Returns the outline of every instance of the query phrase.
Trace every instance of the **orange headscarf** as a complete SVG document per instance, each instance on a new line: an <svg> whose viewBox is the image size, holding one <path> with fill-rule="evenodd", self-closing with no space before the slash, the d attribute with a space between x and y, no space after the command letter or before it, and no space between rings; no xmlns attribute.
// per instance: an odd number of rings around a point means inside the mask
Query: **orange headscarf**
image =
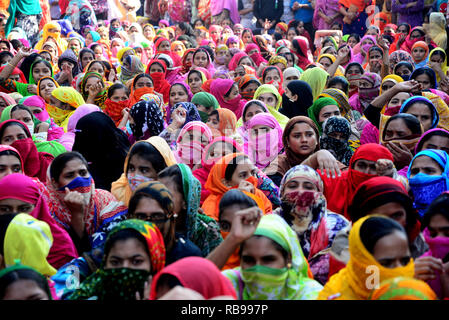
<svg viewBox="0 0 449 320"><path fill-rule="evenodd" d="M224 108L218 108L216 111L218 112L219 120L219 130L221 135L219 136L232 136L234 133L235 135L237 119L235 113L228 109Z"/></svg>

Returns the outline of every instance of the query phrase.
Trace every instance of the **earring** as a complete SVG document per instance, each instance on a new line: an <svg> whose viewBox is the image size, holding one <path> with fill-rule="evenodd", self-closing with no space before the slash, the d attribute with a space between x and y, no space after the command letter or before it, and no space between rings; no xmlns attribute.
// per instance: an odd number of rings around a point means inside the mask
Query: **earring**
<svg viewBox="0 0 449 320"><path fill-rule="evenodd" d="M289 264L288 262L287 267L289 270L292 266L292 264L290 263Z"/></svg>

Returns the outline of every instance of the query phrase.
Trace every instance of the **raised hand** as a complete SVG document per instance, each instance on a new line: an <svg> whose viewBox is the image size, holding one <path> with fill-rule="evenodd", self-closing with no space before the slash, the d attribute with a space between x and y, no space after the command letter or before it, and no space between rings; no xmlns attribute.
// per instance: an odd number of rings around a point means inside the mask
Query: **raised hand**
<svg viewBox="0 0 449 320"><path fill-rule="evenodd" d="M322 174L325 168L327 175L329 178L331 173L333 179L337 176L341 176L341 171L340 171L338 162L335 158L329 151L325 150L319 150L316 154L317 158L316 159L318 164L318 168L321 170Z"/></svg>
<svg viewBox="0 0 449 320"><path fill-rule="evenodd" d="M235 216L232 222L232 225L229 236L232 236L236 241L240 243L250 238L254 233L259 223L261 218L263 215L262 210L258 207L252 207L247 209L241 210L235 213Z"/></svg>

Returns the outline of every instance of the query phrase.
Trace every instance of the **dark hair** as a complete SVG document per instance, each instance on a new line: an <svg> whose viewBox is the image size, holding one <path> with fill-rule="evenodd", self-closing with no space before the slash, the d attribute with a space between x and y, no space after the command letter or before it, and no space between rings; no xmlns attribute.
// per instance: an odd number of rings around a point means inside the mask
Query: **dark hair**
<svg viewBox="0 0 449 320"><path fill-rule="evenodd" d="M356 62L352 62L348 64L345 70L345 78L347 75L347 73L349 69L353 66L357 66L359 70L361 73L362 75L364 72L364 70L360 63Z"/></svg>
<svg viewBox="0 0 449 320"><path fill-rule="evenodd" d="M394 37L391 36L386 34L383 34L382 37L387 40L390 44L393 44L395 40Z"/></svg>
<svg viewBox="0 0 449 320"><path fill-rule="evenodd" d="M5 156L14 156L22 163L20 156L20 154L12 150L2 150L4 151L0 151L0 157Z"/></svg>
<svg viewBox="0 0 449 320"><path fill-rule="evenodd" d="M129 96L129 91L128 87L123 84L119 82L115 83L108 88L108 98L111 98L116 90L123 89L125 89L126 94Z"/></svg>
<svg viewBox="0 0 449 320"><path fill-rule="evenodd" d="M426 142L431 138L435 136L440 136L444 137L449 138L449 133L445 131L437 130L438 131L433 131L426 134L426 133L424 134L416 146L416 149L417 153L421 151L425 142Z"/></svg>
<svg viewBox="0 0 449 320"><path fill-rule="evenodd" d="M97 63L101 65L105 73L106 71L106 67L104 63L100 60L94 60L90 62L89 65L89 69L93 64ZM87 71L89 71L88 69Z"/></svg>
<svg viewBox="0 0 449 320"><path fill-rule="evenodd" d="M228 96L230 95L232 90L237 86L238 87L237 83L234 83L230 88L225 94L224 96L226 97L230 97Z"/></svg>
<svg viewBox="0 0 449 320"><path fill-rule="evenodd" d="M172 88L177 85L182 87L185 92L188 95L189 94L188 90L183 84L179 83L173 83L170 88L169 93L171 93Z"/></svg>
<svg viewBox="0 0 449 320"><path fill-rule="evenodd" d="M410 80L416 80L417 77L424 74L428 76L431 83L431 88L436 89L438 85L435 71L429 67L420 67L422 68L418 68L413 71L410 77Z"/></svg>
<svg viewBox="0 0 449 320"><path fill-rule="evenodd" d="M347 79L345 77L341 76L335 76L329 80L327 87L329 88L333 88L335 85L340 84L341 84L343 88L343 92L347 95L348 95L349 89L349 83Z"/></svg>
<svg viewBox="0 0 449 320"><path fill-rule="evenodd" d="M179 28L184 31L186 35L191 36L193 36L193 29L189 23L185 22L182 22L178 23Z"/></svg>
<svg viewBox="0 0 449 320"><path fill-rule="evenodd" d="M249 107L249 106L254 104L258 106L263 110L265 111L266 109L263 104L260 100L252 100L250 104L245 108L243 113L242 116L242 120L244 120L246 115L246 112Z"/></svg>
<svg viewBox="0 0 449 320"><path fill-rule="evenodd" d="M10 39L10 42L15 50L17 51L18 50L24 46L22 42L20 40L16 39L12 39L11 41Z"/></svg>
<svg viewBox="0 0 449 320"><path fill-rule="evenodd" d="M177 277L171 274L163 273L159 278L156 287L156 291L160 290L160 288L164 285L168 286L171 289L177 286L179 286L183 287L182 283L181 283Z"/></svg>
<svg viewBox="0 0 449 320"><path fill-rule="evenodd" d="M224 194L219 203L219 220L224 210L229 207L233 205L239 205L241 209L245 209L250 208L256 206L257 208L257 204L255 201L240 190L236 189L231 189Z"/></svg>
<svg viewBox="0 0 449 320"><path fill-rule="evenodd" d="M289 254L282 246L272 239L261 235L254 235L250 238L265 238L271 241L272 245L276 248L275 249L281 253L286 263L290 255ZM241 257L242 255L243 249L247 240L241 244L239 252L239 256Z"/></svg>
<svg viewBox="0 0 449 320"><path fill-rule="evenodd" d="M89 48L85 47L86 48L82 48L79 53L78 57L80 62L82 61L83 56L87 53L93 54L92 55L93 59L95 59L95 54L93 50Z"/></svg>
<svg viewBox="0 0 449 320"><path fill-rule="evenodd" d="M5 124L1 127L0 132L0 140L4 139L3 138L3 135L7 128L15 125L21 127L24 131L26 135L27 133L28 138L30 138L32 137L28 135L29 131L27 127L22 124L23 123L18 121L20 120L15 120L17 121L12 121Z"/></svg>
<svg viewBox="0 0 449 320"><path fill-rule="evenodd" d="M86 160L83 155L78 152L74 151L70 152L66 152L59 155L51 162L50 169L50 177L57 181L59 180L60 176L66 165L69 161L76 159L79 159L88 169L88 164Z"/></svg>
<svg viewBox="0 0 449 320"><path fill-rule="evenodd" d="M145 160L150 162L157 173L161 172L163 169L167 168L166 162L158 150L152 145L143 141L138 141L132 148L129 153L128 158L129 159L128 164L134 155L137 155Z"/></svg>
<svg viewBox="0 0 449 320"><path fill-rule="evenodd" d="M31 69L31 73L32 73L37 64L42 63L44 63L48 69L49 67L51 74L53 69L51 63L44 59L43 60L40 56L39 59L36 59L33 64ZM35 78L34 80L37 82Z"/></svg>
<svg viewBox="0 0 449 320"><path fill-rule="evenodd" d="M247 82L241 87L240 88L241 92L242 91L249 85L253 83L258 84L256 85L261 86L261 84L258 80L254 79L253 79L251 80L250 80Z"/></svg>
<svg viewBox="0 0 449 320"><path fill-rule="evenodd" d="M19 68L23 73L27 81L28 83L29 81L29 77L31 65L33 64L35 60L40 59L41 59L40 55L37 53L32 53L32 54L25 58L23 60Z"/></svg>
<svg viewBox="0 0 449 320"><path fill-rule="evenodd" d="M283 39L283 35L280 33L275 32L272 36L273 37L275 42Z"/></svg>
<svg viewBox="0 0 449 320"><path fill-rule="evenodd" d="M422 222L422 229L428 227L433 216L438 215L442 215L445 219L449 221L449 193L442 193L436 198L432 202L427 209L424 214Z"/></svg>
<svg viewBox="0 0 449 320"><path fill-rule="evenodd" d="M165 178L170 178L176 186L178 192L182 194L185 199L185 197L183 189L183 182L182 173L178 165L173 165L171 166L166 168L161 171L158 175L158 179Z"/></svg>
<svg viewBox="0 0 449 320"><path fill-rule="evenodd" d="M377 51L381 53L382 57L384 56L383 50L379 47L375 45L371 47L368 51L368 57L369 55L372 51Z"/></svg>
<svg viewBox="0 0 449 320"><path fill-rule="evenodd" d="M198 18L193 22L193 26L195 26L198 21L200 21L204 27L205 25L205 23L202 19Z"/></svg>
<svg viewBox="0 0 449 320"><path fill-rule="evenodd" d="M429 58L429 61L431 57L436 55L440 56L443 60L443 62L446 58L446 55L444 51L438 50L436 52L435 50Z"/></svg>
<svg viewBox="0 0 449 320"><path fill-rule="evenodd" d="M191 74L196 73L199 75L200 79L202 79L202 74L199 70L193 69L189 71L187 77L187 82Z"/></svg>
<svg viewBox="0 0 449 320"><path fill-rule="evenodd" d="M384 217L373 216L369 218L364 221L360 228L360 237L363 244L368 251L373 255L374 248L378 240L395 232L395 231L399 231L406 234L405 230L399 223L392 219Z"/></svg>
<svg viewBox="0 0 449 320"><path fill-rule="evenodd" d="M14 282L22 280L29 280L33 281L36 285L46 293L48 297L48 299L52 299L49 286L47 281L44 276L39 273L33 269L26 267L22 269L18 269L12 270L5 274L0 278L0 298L2 301L4 297L9 286L13 284Z"/></svg>
<svg viewBox="0 0 449 320"><path fill-rule="evenodd" d="M304 57L307 57L307 53L306 52L302 52L302 51L301 47L300 47L297 39L293 39L292 44L293 47L296 52L300 55Z"/></svg>
<svg viewBox="0 0 449 320"><path fill-rule="evenodd" d="M233 159L227 166L225 172L225 178L227 181L231 181L232 180L232 176L234 173L238 165L243 162L244 159L248 159L250 158L246 155L239 155Z"/></svg>
<svg viewBox="0 0 449 320"><path fill-rule="evenodd" d="M210 60L211 64L214 60L215 56L214 50L211 47L207 46L200 46L194 53L193 58L194 60L195 55L199 52L204 52L208 53L209 56L211 61Z"/></svg>
<svg viewBox="0 0 449 320"><path fill-rule="evenodd" d="M348 42L350 38L355 38L357 42L358 43L359 43L361 39L359 34L355 33L353 33L349 35L348 40Z"/></svg>
<svg viewBox="0 0 449 320"><path fill-rule="evenodd" d="M154 81L151 76L152 75L150 75L146 73L142 73L140 74L139 74L134 78L133 83L133 89L134 89L137 82L140 78L145 77L150 79L153 84L154 87Z"/></svg>
<svg viewBox="0 0 449 320"><path fill-rule="evenodd" d="M436 108L433 104L432 102L424 101L420 100L422 101L413 101L405 105L402 110L401 113L407 113L408 110L414 105L418 103L425 104L431 114L432 122L436 120L434 119L439 116L438 115Z"/></svg>
<svg viewBox="0 0 449 320"><path fill-rule="evenodd" d="M0 54L0 61L4 61L3 60L6 56L10 56L12 59L14 56L11 52L7 51L1 51Z"/></svg>
<svg viewBox="0 0 449 320"><path fill-rule="evenodd" d="M265 68L262 73L262 81L265 82L265 78L268 72L272 70L276 70L279 74L281 78L282 76L282 72L280 72L280 70L275 66L269 66Z"/></svg>
<svg viewBox="0 0 449 320"><path fill-rule="evenodd" d="M22 110L27 111L30 115L32 119L34 118L33 114L29 107L22 104L19 104L15 105L15 106L11 108L10 113L11 114L16 111L18 110Z"/></svg>
<svg viewBox="0 0 449 320"><path fill-rule="evenodd" d="M411 26L409 24L405 23L402 23L398 25L397 28L398 30L401 26L405 26L407 30L407 31L409 34L411 30Z"/></svg>
<svg viewBox="0 0 449 320"><path fill-rule="evenodd" d="M402 66L403 66L407 67L410 71L411 72L415 71L413 66L410 62L406 61L401 61L397 63L394 68L393 73L396 74L398 68Z"/></svg>
<svg viewBox="0 0 449 320"><path fill-rule="evenodd" d="M293 60L294 64L295 64L297 58L296 58L295 54L290 51L288 52L280 53L279 56L281 56L285 58L286 58L288 64L288 61L287 56L291 56ZM283 48L287 48L287 49L289 48L285 47Z"/></svg>
<svg viewBox="0 0 449 320"><path fill-rule="evenodd" d="M197 29L193 32L195 33L191 36L189 36L185 34L178 37L177 40L182 41L180 42L187 41L188 43L188 45L184 44L186 47L186 49L195 48L197 47L197 43L195 39L194 40L195 34L196 33L199 31L200 32L204 32L201 30Z"/></svg>
<svg viewBox="0 0 449 320"><path fill-rule="evenodd" d="M389 124L390 122L395 120L400 119L404 122L407 127L407 128L411 130L412 134L422 134L422 130L420 121L414 115L406 113L399 113L392 116L386 121L383 132L382 133L382 139L385 139L385 135Z"/></svg>

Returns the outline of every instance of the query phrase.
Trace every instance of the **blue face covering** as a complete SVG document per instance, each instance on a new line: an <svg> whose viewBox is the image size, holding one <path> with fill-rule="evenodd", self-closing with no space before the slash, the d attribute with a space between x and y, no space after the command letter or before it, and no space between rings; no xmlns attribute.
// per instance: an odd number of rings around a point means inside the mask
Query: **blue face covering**
<svg viewBox="0 0 449 320"><path fill-rule="evenodd" d="M409 74L407 75L402 75L401 78L405 81L409 81L410 80L410 76L412 75Z"/></svg>
<svg viewBox="0 0 449 320"><path fill-rule="evenodd" d="M59 187L59 191L64 191L66 187L67 188L72 191L77 190L75 191L80 191L75 189L86 187L90 187L92 184L91 176L90 175L87 177L78 177L74 179L68 184L60 188Z"/></svg>

